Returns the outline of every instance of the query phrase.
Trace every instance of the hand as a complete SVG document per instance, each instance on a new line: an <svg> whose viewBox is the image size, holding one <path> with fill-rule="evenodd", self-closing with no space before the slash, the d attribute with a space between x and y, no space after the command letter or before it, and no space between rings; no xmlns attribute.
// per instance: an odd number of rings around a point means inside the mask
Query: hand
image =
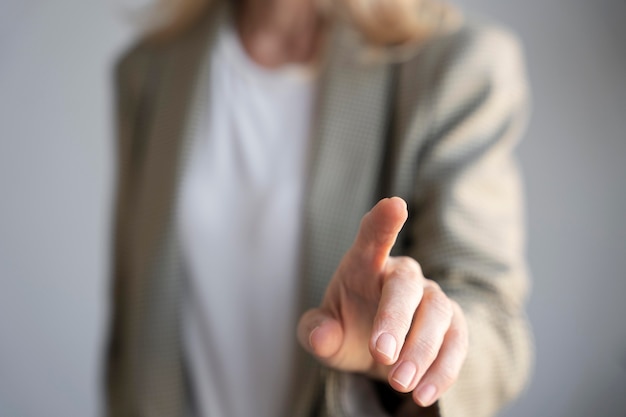
<svg viewBox="0 0 626 417"><path fill-rule="evenodd" d="M405 393L412 392L414 401L421 406L431 405L455 382L467 353L468 337L464 314L456 302L448 298L434 281L424 278L419 264L413 258L388 256L408 215L406 203L400 198L383 199L363 218L355 242L345 255L330 282L320 307L308 311L302 316L298 325L298 338L302 346L324 364L341 371L364 373L373 378L386 379L395 390Z"/></svg>

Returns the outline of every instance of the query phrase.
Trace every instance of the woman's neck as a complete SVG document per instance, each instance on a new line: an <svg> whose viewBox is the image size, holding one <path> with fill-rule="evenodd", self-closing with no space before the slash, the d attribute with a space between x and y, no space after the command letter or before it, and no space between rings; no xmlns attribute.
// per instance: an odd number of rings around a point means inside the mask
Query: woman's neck
<svg viewBox="0 0 626 417"><path fill-rule="evenodd" d="M273 68L290 63L313 63L318 56L322 41L323 20L315 6L315 0L241 0L237 2L236 19L236 26L243 45L250 57L261 66Z"/></svg>

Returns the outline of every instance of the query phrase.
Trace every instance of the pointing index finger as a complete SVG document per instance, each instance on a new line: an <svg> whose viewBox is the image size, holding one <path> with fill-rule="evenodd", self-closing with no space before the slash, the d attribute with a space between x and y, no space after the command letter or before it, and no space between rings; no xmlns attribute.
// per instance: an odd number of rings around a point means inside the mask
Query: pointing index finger
<svg viewBox="0 0 626 417"><path fill-rule="evenodd" d="M399 197L381 199L362 219L359 231L353 245L348 254L348 256L359 260L359 263L375 270L382 270L400 231L408 217L407 203Z"/></svg>

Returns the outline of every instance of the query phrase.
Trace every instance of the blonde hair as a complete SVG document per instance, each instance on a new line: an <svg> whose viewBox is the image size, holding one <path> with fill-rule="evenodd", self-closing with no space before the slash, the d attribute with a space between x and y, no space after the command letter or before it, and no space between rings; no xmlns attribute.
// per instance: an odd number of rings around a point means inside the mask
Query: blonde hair
<svg viewBox="0 0 626 417"><path fill-rule="evenodd" d="M460 15L457 10L441 0L316 0L321 14L328 18L344 20L354 27L368 43L375 45L398 45L419 42L438 30L452 26L458 22ZM184 31L198 21L208 10L212 4L223 0L158 0L156 9L150 20L153 36L158 39L170 38ZM225 0L233 2L242 0Z"/></svg>

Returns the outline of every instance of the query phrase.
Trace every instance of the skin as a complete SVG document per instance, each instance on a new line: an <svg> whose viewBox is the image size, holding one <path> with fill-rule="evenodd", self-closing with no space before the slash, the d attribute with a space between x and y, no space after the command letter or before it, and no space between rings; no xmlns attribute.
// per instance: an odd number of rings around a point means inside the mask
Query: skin
<svg viewBox="0 0 626 417"><path fill-rule="evenodd" d="M320 307L305 312L298 325L298 339L303 347L325 365L342 371L363 373L373 378L387 380L394 389L403 393L412 392L414 401L421 406L431 405L455 382L467 353L468 335L466 322L462 311L456 302L447 297L435 282L424 277L418 263L410 257L391 257L389 254L408 215L406 204L401 198L382 199L362 220L358 234L352 246L345 255L330 282Z"/></svg>
<svg viewBox="0 0 626 417"><path fill-rule="evenodd" d="M324 38L324 20L314 6L313 0L242 0L236 12L237 29L243 45L250 57L260 65L269 68L276 68L289 63L314 63L320 54Z"/></svg>
<svg viewBox="0 0 626 417"><path fill-rule="evenodd" d="M417 404L423 406L431 405L456 382L467 353L468 343L468 331L463 312L457 303L446 295L435 282L424 277L419 264L410 257L390 257L390 252L408 216L407 205L401 198L382 199L362 220L358 234L352 246L345 255L330 282L321 305L303 314L297 328L298 339L302 347L327 366L341 371L362 373L379 380L387 380L391 387L401 393L410 393ZM260 65L271 68L290 63L310 63L316 60L323 42L324 21L316 12L312 0L243 0L237 12L237 28L243 44L250 57Z"/></svg>

